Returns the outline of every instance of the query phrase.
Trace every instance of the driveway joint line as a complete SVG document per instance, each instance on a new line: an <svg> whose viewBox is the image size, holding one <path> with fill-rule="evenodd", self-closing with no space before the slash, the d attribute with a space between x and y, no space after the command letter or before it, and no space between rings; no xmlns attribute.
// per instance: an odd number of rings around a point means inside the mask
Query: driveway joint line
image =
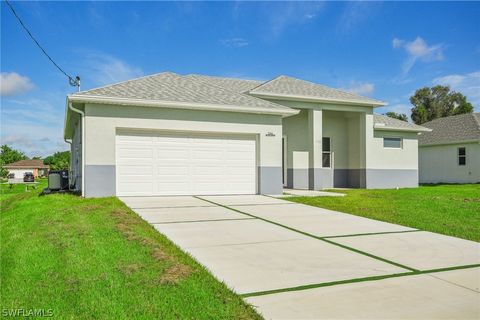
<svg viewBox="0 0 480 320"><path fill-rule="evenodd" d="M475 290L461 285L454 282L450 281L440 278L434 274L426 274L436 279L450 284L461 288L469 290L476 293L480 293L480 291Z"/></svg>
<svg viewBox="0 0 480 320"><path fill-rule="evenodd" d="M228 207L230 206L220 204L210 200L204 199L198 196L194 196L195 198L232 210L236 212L241 213L246 215L287 229L304 235L312 238L326 242L356 253L361 254L380 261L394 265L401 268L415 272L420 271L418 270L401 264L369 253L360 250L338 243L331 240L320 237L285 225L266 219L244 212L234 208Z"/></svg>
<svg viewBox="0 0 480 320"><path fill-rule="evenodd" d="M253 203L245 204L230 204L228 205L234 207L239 206L272 206L283 205L287 205L296 204L292 202L293 203L265 203L257 204Z"/></svg>
<svg viewBox="0 0 480 320"><path fill-rule="evenodd" d="M126 205L133 210L152 209L173 209L180 208L178 209L185 208L211 208L216 206L206 206L208 205L202 206L163 206L157 207L159 206L149 207L136 207L130 206Z"/></svg>
<svg viewBox="0 0 480 320"><path fill-rule="evenodd" d="M272 240L268 241L248 242L242 243L226 244L212 245L202 246L186 247L186 249L210 248L221 247L239 246L244 245L252 245L269 243L288 242L298 241L302 241L305 239L286 239L282 240Z"/></svg>
<svg viewBox="0 0 480 320"><path fill-rule="evenodd" d="M372 281L409 276L420 275L429 275L439 280L443 280L432 275L432 273L438 273L457 270L480 267L480 264L475 264L473 265L466 265L435 269L408 272L383 275L351 279L313 284L277 289L269 290L240 294L240 296L244 298L274 294L286 292L301 291L305 290L338 285ZM476 291L462 286L458 286L467 289L479 293ZM456 284L446 281L447 282L457 286Z"/></svg>
<svg viewBox="0 0 480 320"><path fill-rule="evenodd" d="M219 219L199 220L176 221L160 222L151 222L149 223L155 225L162 224L160 225L168 224L172 224L189 223L193 223L212 222L228 221L247 220L254 220L257 218L250 217L248 218L235 218L227 219L229 218Z"/></svg>
<svg viewBox="0 0 480 320"><path fill-rule="evenodd" d="M423 230L419 230L418 229L414 230L407 230L399 231L379 232L368 233L350 234L344 235L328 236L324 236L320 238L327 239L337 238L350 237L362 236L379 235L389 234L406 233L416 232L420 232Z"/></svg>

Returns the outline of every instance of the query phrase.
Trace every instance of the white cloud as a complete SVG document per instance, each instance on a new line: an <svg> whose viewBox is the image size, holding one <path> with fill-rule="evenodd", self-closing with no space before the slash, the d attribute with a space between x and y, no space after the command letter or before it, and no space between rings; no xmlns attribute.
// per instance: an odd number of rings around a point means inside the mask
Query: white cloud
<svg viewBox="0 0 480 320"><path fill-rule="evenodd" d="M439 85L450 86L454 90L459 92L465 95L470 102L474 105L476 111L480 111L480 70L471 73L463 74L454 74L436 78L432 81L434 85Z"/></svg>
<svg viewBox="0 0 480 320"><path fill-rule="evenodd" d="M337 24L337 31L341 33L349 33L353 32L358 29L359 25L377 14L378 10L382 4L378 2L368 1L352 1L350 2L345 2L345 8Z"/></svg>
<svg viewBox="0 0 480 320"><path fill-rule="evenodd" d="M1 141L2 145L6 144L15 149L25 153L30 158L37 156L41 157L45 157L59 151L69 150L69 146L60 139L51 140L50 138L44 137L39 138L37 137L25 134L15 134L2 137Z"/></svg>
<svg viewBox="0 0 480 320"><path fill-rule="evenodd" d="M228 39L221 39L220 42L223 45L227 47L233 47L237 48L244 47L249 45L249 43L246 39L242 38L232 38Z"/></svg>
<svg viewBox="0 0 480 320"><path fill-rule="evenodd" d="M32 89L34 86L30 79L26 76L22 76L15 72L2 72L0 78L0 96L9 96L18 95L26 92Z"/></svg>
<svg viewBox="0 0 480 320"><path fill-rule="evenodd" d="M290 27L303 24L313 20L324 7L324 2L267 2L265 9L270 27L271 34L275 37L280 36L284 30Z"/></svg>
<svg viewBox="0 0 480 320"><path fill-rule="evenodd" d="M403 75L407 74L415 64L418 60L425 62L438 61L443 60L443 56L444 44L438 44L429 46L425 40L418 36L415 40L409 42L401 39L395 38L392 41L392 46L396 49L403 48L407 54L407 57L403 64L402 69Z"/></svg>
<svg viewBox="0 0 480 320"><path fill-rule="evenodd" d="M355 94L364 95L368 95L374 92L375 86L373 83L363 82L355 82L350 84L350 86L342 89L344 90Z"/></svg>
<svg viewBox="0 0 480 320"><path fill-rule="evenodd" d="M63 140L64 102L64 96L58 95L58 101L50 102L45 100L37 99L18 100L8 99L2 100L1 117L1 144L7 144L25 153L28 157L39 156L46 156L52 154L53 152L67 150L68 146Z"/></svg>
<svg viewBox="0 0 480 320"><path fill-rule="evenodd" d="M90 87L90 84L97 85L104 85L132 79L143 75L144 74L141 68L132 66L120 59L111 55L102 53L89 53L87 56L83 70L82 83Z"/></svg>
<svg viewBox="0 0 480 320"><path fill-rule="evenodd" d="M404 40L398 39L399 38L395 38L392 40L392 44L393 48L397 48L401 47L404 43Z"/></svg>

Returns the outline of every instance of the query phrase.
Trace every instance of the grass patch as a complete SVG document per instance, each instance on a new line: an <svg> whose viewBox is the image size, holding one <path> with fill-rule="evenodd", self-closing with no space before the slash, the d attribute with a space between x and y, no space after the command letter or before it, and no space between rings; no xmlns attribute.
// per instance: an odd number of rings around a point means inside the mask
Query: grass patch
<svg viewBox="0 0 480 320"><path fill-rule="evenodd" d="M202 267L129 209L116 198L86 199L66 194L58 194L39 197L37 192L19 192L2 199L0 220L1 236L0 309L52 309L55 317L66 318L102 318L121 319L144 318L179 319L260 319L259 315L239 297L216 280Z"/></svg>
<svg viewBox="0 0 480 320"><path fill-rule="evenodd" d="M35 181L39 183L37 184L35 189L31 186L28 187L28 191L26 191L26 185L24 184L14 184L10 189L10 185L7 184L7 180L2 181L0 185L0 201L2 201L14 195L18 194L32 191L35 192L35 190L40 191L47 187L48 183L48 179L46 178L40 178Z"/></svg>
<svg viewBox="0 0 480 320"><path fill-rule="evenodd" d="M291 201L338 211L419 229L476 241L480 241L480 184L467 184L465 185L430 185L417 188L377 190L358 189L352 190L328 190L345 193L346 197L289 197L284 199Z"/></svg>

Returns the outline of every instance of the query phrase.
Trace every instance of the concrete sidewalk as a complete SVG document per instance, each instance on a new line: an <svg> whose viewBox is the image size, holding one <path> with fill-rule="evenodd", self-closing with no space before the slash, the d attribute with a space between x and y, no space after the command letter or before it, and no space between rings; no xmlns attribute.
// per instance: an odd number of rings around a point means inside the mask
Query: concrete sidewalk
<svg viewBox="0 0 480 320"><path fill-rule="evenodd" d="M257 195L245 196L157 197L127 197L121 199L142 217L210 270L212 274L236 292L243 295L266 319L334 319L363 318L376 319L427 318L480 319L480 267L480 247L479 243L422 231L342 213Z"/></svg>

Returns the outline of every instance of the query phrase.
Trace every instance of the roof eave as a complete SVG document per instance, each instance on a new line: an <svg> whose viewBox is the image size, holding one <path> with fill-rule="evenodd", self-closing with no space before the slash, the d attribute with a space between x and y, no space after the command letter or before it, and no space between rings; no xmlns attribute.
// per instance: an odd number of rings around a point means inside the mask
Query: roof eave
<svg viewBox="0 0 480 320"><path fill-rule="evenodd" d="M387 131L396 131L415 132L431 132L432 130L433 129L423 128L403 128L387 126L378 126L376 123L374 126L374 130Z"/></svg>
<svg viewBox="0 0 480 320"><path fill-rule="evenodd" d="M446 145L460 144L473 143L479 143L480 145L480 139L474 139L472 140L464 140L448 142L439 142L429 143L423 144L419 142L419 147L437 146Z"/></svg>
<svg viewBox="0 0 480 320"><path fill-rule="evenodd" d="M382 101L373 101L369 102L357 100L351 100L327 98L317 98L308 96L294 95L277 94L265 92L249 92L250 95L268 99L286 100L293 101L311 102L322 103L329 103L347 105L357 105L364 106L379 107L387 105L387 103Z"/></svg>
<svg viewBox="0 0 480 320"><path fill-rule="evenodd" d="M124 105L148 107L164 107L180 109L201 110L245 113L264 114L287 116L296 114L300 111L288 108L277 109L245 107L244 106L212 104L181 102L171 101L138 99L97 96L81 96L73 94L67 97L67 106L68 102L87 103Z"/></svg>

